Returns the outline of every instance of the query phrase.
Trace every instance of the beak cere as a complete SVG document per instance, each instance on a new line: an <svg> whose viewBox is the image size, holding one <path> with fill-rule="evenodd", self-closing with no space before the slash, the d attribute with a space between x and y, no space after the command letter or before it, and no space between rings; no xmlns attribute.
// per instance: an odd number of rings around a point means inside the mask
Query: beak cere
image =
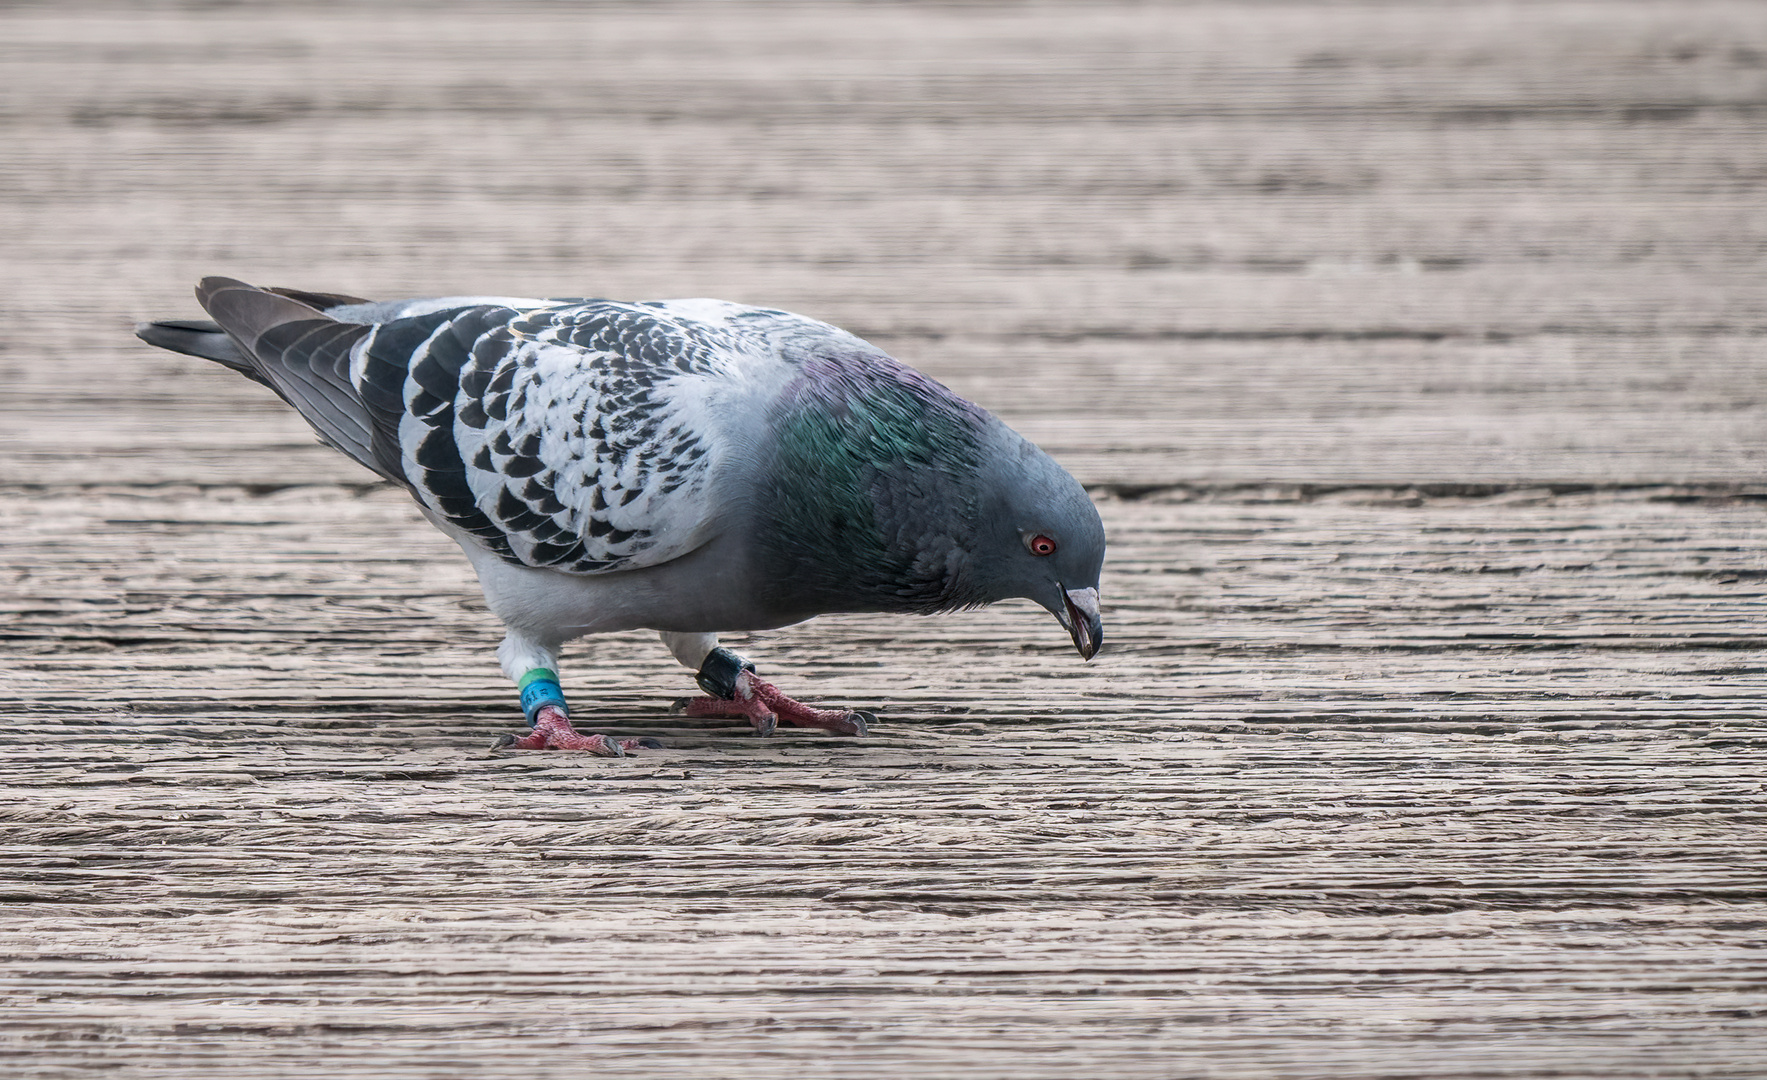
<svg viewBox="0 0 1767 1080"><path fill-rule="evenodd" d="M1084 660L1090 660L1096 655L1102 643L1102 625L1099 610L1099 592L1094 588L1063 590L1065 617L1061 620L1069 632L1078 651Z"/></svg>

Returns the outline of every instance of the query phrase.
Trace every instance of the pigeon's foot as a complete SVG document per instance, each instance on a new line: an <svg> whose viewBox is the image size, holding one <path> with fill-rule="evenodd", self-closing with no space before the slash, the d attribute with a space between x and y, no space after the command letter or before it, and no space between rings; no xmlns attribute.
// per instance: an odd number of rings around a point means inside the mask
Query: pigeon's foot
<svg viewBox="0 0 1767 1080"><path fill-rule="evenodd" d="M742 670L736 679L734 699L702 697L684 699L680 703L687 716L703 717L747 718L760 736L772 735L779 720L795 726L825 729L834 733L855 736L867 736L870 723L876 723L875 715L862 711L817 709L793 700L749 670Z"/></svg>
<svg viewBox="0 0 1767 1080"><path fill-rule="evenodd" d="M555 706L547 705L540 708L535 717L532 733L522 737L504 735L494 748L566 750L580 750L601 756L620 757L631 751L643 748L657 748L660 744L650 739L632 739L614 740L600 734L584 735L575 731L563 710Z"/></svg>

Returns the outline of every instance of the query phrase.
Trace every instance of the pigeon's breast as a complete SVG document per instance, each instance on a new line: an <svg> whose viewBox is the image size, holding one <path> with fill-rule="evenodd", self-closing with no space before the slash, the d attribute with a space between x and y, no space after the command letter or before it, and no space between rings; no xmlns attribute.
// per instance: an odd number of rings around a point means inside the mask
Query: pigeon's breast
<svg viewBox="0 0 1767 1080"><path fill-rule="evenodd" d="M802 366L796 379L774 400L766 425L772 437L758 500L766 515L753 554L774 605L810 614L849 611L926 612L965 606L964 572L978 516L977 468L990 415L931 380L884 355L874 351L819 359Z"/></svg>

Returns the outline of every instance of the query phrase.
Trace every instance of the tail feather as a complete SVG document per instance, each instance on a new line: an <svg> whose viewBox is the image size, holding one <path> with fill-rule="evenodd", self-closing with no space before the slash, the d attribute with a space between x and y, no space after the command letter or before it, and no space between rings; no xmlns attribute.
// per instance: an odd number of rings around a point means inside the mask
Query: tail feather
<svg viewBox="0 0 1767 1080"><path fill-rule="evenodd" d="M206 320L163 320L136 324L134 330L137 337L148 344L174 352L206 359L219 363L265 385L270 385L249 359L217 323Z"/></svg>

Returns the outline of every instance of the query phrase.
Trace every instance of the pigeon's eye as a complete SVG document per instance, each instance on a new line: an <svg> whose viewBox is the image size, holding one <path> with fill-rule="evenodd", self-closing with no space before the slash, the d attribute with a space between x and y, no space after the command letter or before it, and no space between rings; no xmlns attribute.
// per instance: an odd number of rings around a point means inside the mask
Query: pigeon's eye
<svg viewBox="0 0 1767 1080"><path fill-rule="evenodd" d="M1046 556L1054 554L1057 549L1056 541L1045 535L1039 534L1028 538L1027 546L1031 553L1038 556Z"/></svg>

